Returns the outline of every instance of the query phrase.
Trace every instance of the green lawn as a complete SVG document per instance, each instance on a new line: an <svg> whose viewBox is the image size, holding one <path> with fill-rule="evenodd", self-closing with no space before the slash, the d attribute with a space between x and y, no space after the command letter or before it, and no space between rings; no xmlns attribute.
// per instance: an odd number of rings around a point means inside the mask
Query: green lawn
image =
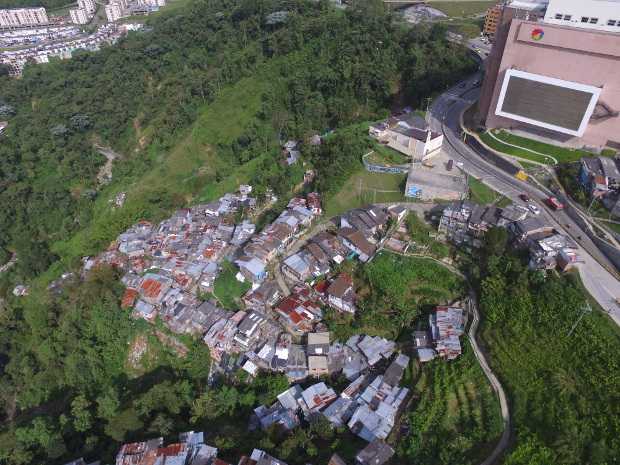
<svg viewBox="0 0 620 465"><path fill-rule="evenodd" d="M538 152L547 155L556 159L558 163L565 163L577 161L586 156L596 156L592 153L584 150L566 148L552 145L508 133L500 130L492 132L495 136L505 142ZM485 133L480 136L485 143L496 150L515 156L541 163L548 164L554 164L552 159L529 151L503 144L494 139L489 134ZM607 156L613 155L610 151L607 151L603 154Z"/></svg>
<svg viewBox="0 0 620 465"><path fill-rule="evenodd" d="M486 10L497 3L496 1L432 1L428 3L431 7L438 9L450 17L466 17L481 14L486 12Z"/></svg>
<svg viewBox="0 0 620 465"><path fill-rule="evenodd" d="M510 200L495 191L481 181L469 176L468 181L470 193L470 199L475 202L481 204L487 204L492 203L498 200L498 204L506 205L510 203Z"/></svg>
<svg viewBox="0 0 620 465"><path fill-rule="evenodd" d="M449 362L438 359L423 365L419 378L412 388L416 397L407 418L410 431L409 435L400 439L396 456L405 463L418 463L427 465L460 464L477 464L489 455L502 432L502 422L498 400L482 371L465 336L462 336L463 354L456 360Z"/></svg>
<svg viewBox="0 0 620 465"><path fill-rule="evenodd" d="M396 151L391 148L379 143L375 143L373 148L374 152L367 157L367 161L371 163L377 164L390 165L401 165L406 164L410 162L410 158Z"/></svg>
<svg viewBox="0 0 620 465"><path fill-rule="evenodd" d="M327 217L338 215L348 210L372 203L382 203L406 201L403 193L407 175L403 174L371 173L363 168L350 177L339 191L323 203L326 205L325 213ZM374 190L392 191L394 192L377 192Z"/></svg>
<svg viewBox="0 0 620 465"><path fill-rule="evenodd" d="M620 224L609 222L603 222L601 221L600 223L618 234L620 234Z"/></svg>
<svg viewBox="0 0 620 465"><path fill-rule="evenodd" d="M251 284L247 281L242 283L236 279L236 275L239 270L230 262L226 260L222 262L222 270L215 280L214 287L214 295L224 308L233 310L239 308L238 299L251 288Z"/></svg>

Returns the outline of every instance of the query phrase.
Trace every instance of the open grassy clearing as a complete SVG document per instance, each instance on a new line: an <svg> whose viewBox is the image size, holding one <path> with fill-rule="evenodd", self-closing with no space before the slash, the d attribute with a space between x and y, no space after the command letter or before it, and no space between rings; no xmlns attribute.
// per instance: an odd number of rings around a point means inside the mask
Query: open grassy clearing
<svg viewBox="0 0 620 465"><path fill-rule="evenodd" d="M373 203L382 203L407 201L403 193L407 174L398 174L378 173L370 172L362 168L350 177L340 190L333 196L325 201L326 208L325 213L327 217L335 216L350 209ZM379 192L381 191L393 191L391 192Z"/></svg>
<svg viewBox="0 0 620 465"><path fill-rule="evenodd" d="M492 189L481 181L469 176L468 180L470 195L470 199L475 202L481 204L496 203L500 206L505 206L511 203L510 199L507 198Z"/></svg>
<svg viewBox="0 0 620 465"><path fill-rule="evenodd" d="M498 402L492 389L479 366L467 339L462 337L463 353L458 359L450 362L435 360L422 366L420 375L413 389L416 397L407 416L407 421L410 431L406 440L401 440L396 456L407 463L422 463L430 465L459 463L465 465L479 463L489 454L502 432L502 421Z"/></svg>
<svg viewBox="0 0 620 465"><path fill-rule="evenodd" d="M367 157L367 161L371 163L389 165L401 165L409 163L411 161L410 158L396 151L391 148L379 143L375 143L373 147L373 153Z"/></svg>
<svg viewBox="0 0 620 465"><path fill-rule="evenodd" d="M497 3L496 1L432 1L428 3L430 6L443 12L450 17L465 17L482 14L486 12L486 10Z"/></svg>
<svg viewBox="0 0 620 465"><path fill-rule="evenodd" d="M428 254L438 258L442 258L448 256L450 252L450 248L447 244L440 242L433 238L433 235L437 232L435 228L423 221L423 219L419 218L416 213L412 211L408 215L405 222L408 232L412 240L415 244L411 251L415 253L428 253Z"/></svg>
<svg viewBox="0 0 620 465"><path fill-rule="evenodd" d="M230 262L226 261L221 262L222 270L215 280L214 287L214 294L223 307L229 309L235 309L239 308L238 299L250 289L251 285L249 282L241 282L236 279L237 268Z"/></svg>
<svg viewBox="0 0 620 465"><path fill-rule="evenodd" d="M345 340L353 334L362 333L377 335L396 340L400 335L411 329L414 322L423 312L437 305L449 303L464 294L464 284L461 279L439 264L430 259L419 257L407 257L384 251L378 254L371 262L364 265L358 265L354 262L348 262L345 266L348 272L354 276L359 310L354 318L329 311L326 319L335 339Z"/></svg>

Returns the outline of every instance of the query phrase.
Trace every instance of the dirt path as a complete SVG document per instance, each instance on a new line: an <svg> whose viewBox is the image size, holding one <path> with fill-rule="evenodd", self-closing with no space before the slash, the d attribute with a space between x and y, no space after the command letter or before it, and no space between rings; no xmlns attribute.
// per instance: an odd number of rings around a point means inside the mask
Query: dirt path
<svg viewBox="0 0 620 465"><path fill-rule="evenodd" d="M97 175L97 181L100 185L108 183L112 180L112 168L114 160L121 157L121 155L115 152L111 148L95 145L95 149L102 155L106 158L106 162L100 169Z"/></svg>
<svg viewBox="0 0 620 465"><path fill-rule="evenodd" d="M15 253L13 253L9 261L4 264L1 266L0 267L0 273L3 273L12 267L17 261L17 257Z"/></svg>

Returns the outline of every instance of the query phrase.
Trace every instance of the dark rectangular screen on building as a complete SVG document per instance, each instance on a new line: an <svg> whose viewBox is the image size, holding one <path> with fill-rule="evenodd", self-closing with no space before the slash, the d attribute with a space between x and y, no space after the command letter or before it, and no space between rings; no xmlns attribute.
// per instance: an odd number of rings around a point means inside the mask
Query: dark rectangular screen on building
<svg viewBox="0 0 620 465"><path fill-rule="evenodd" d="M592 93L514 76L510 76L501 110L503 112L575 131L579 129L592 97Z"/></svg>

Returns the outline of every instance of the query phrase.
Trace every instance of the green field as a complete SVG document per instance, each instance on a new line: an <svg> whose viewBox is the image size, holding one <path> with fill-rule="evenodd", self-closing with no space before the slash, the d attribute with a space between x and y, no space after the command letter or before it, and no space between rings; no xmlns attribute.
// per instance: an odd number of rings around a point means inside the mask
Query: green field
<svg viewBox="0 0 620 465"><path fill-rule="evenodd" d="M478 15L486 12L486 10L497 3L496 1L432 1L428 3L431 7L438 9L450 17L466 17L474 15Z"/></svg>
<svg viewBox="0 0 620 465"><path fill-rule="evenodd" d="M223 307L232 310L239 308L239 298L251 288L251 284L247 281L242 283L236 279L237 269L230 261L222 261L222 270L215 280L213 294Z"/></svg>
<svg viewBox="0 0 620 465"><path fill-rule="evenodd" d="M407 175L403 174L373 173L363 169L361 169L350 177L339 191L334 195L325 201L326 208L324 214L328 217L340 214L348 210L373 203L382 203L406 201L403 193ZM378 192L380 191L393 191L391 192Z"/></svg>
<svg viewBox="0 0 620 465"><path fill-rule="evenodd" d="M584 150L565 148L514 135L502 130L492 132L496 137L509 144L512 144L530 150L525 150L507 145L497 141L487 133L480 134L480 137L487 145L496 150L510 155L545 164L555 164L551 156L559 163L566 163L578 161L583 157L596 155L592 153ZM608 151L603 154L609 156L614 155ZM532 150L544 155L530 152ZM549 157L543 156L548 155Z"/></svg>
<svg viewBox="0 0 620 465"><path fill-rule="evenodd" d="M405 463L422 463L428 465L459 464L463 465L478 464L488 456L498 440L503 428L498 401L475 357L467 339L463 336L461 340L463 347L463 354L454 361L449 362L439 359L423 365L417 382L412 387L416 398L407 417L407 422L410 429L409 435L400 439L396 456Z"/></svg>

